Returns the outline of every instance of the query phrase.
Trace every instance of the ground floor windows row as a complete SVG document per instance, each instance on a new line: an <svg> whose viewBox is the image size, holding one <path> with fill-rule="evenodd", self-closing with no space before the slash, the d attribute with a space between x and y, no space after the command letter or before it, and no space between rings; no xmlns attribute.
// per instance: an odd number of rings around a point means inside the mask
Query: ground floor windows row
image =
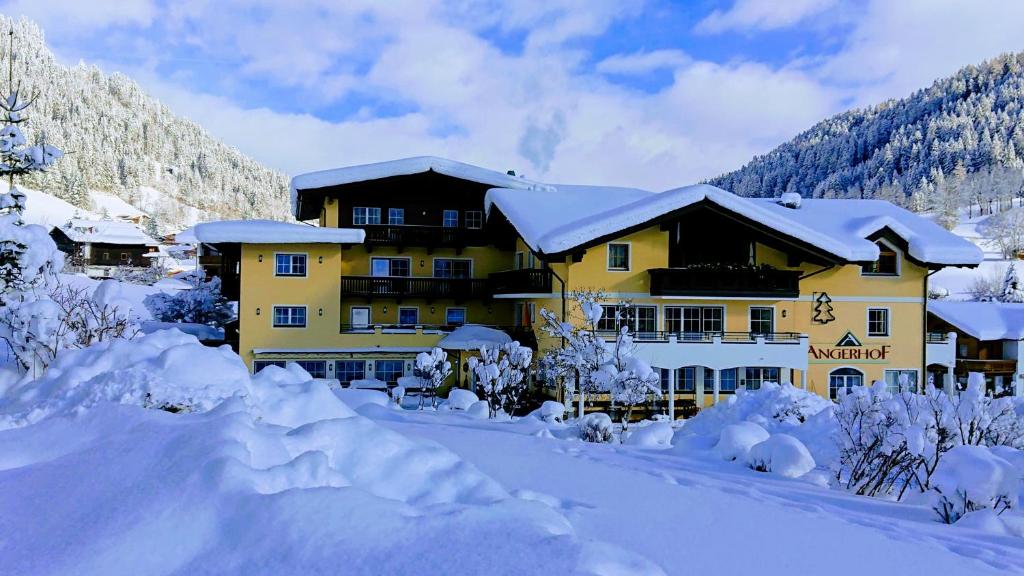
<svg viewBox="0 0 1024 576"><path fill-rule="evenodd" d="M857 386L862 386L866 384L865 375L861 370L851 367L842 367L832 370L829 374L829 394L832 399L837 399L842 391L848 391ZM884 381L888 390L893 393L903 390L914 392L918 391L918 371L913 369L889 369L884 371Z"/></svg>
<svg viewBox="0 0 1024 576"><path fill-rule="evenodd" d="M741 388L749 390L759 389L764 382L773 382L778 383L780 378L780 368L772 367L747 367L719 370L719 391L723 393L731 393ZM692 366L675 369L675 391L682 393L694 393L699 379L705 393L714 393L714 372L710 369L701 370L697 367ZM669 369L660 369L661 387L664 393L669 390L670 377L673 370Z"/></svg>
<svg viewBox="0 0 1024 576"><path fill-rule="evenodd" d="M286 367L286 363L293 362L303 368L315 378L334 378L340 381L343 385L347 385L356 380L376 379L391 385L396 385L399 378L407 374L412 375L412 359L375 359L373 360L257 360L253 362L254 374L269 366Z"/></svg>

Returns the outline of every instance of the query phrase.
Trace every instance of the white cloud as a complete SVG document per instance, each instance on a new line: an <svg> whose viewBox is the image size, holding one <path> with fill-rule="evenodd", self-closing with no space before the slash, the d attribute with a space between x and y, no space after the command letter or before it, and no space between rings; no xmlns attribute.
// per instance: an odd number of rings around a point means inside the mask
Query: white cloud
<svg viewBox="0 0 1024 576"><path fill-rule="evenodd" d="M112 25L120 25L127 24L147 26L154 20L157 10L153 0L13 0L0 3L0 10L8 14L22 15L31 19L52 34L72 35L89 32Z"/></svg>
<svg viewBox="0 0 1024 576"><path fill-rule="evenodd" d="M666 68L676 68L689 62L690 58L683 51L671 49L664 49L646 52L636 52L629 54L615 54L599 62L596 67L596 71L607 74L632 75L639 75Z"/></svg>
<svg viewBox="0 0 1024 576"><path fill-rule="evenodd" d="M716 34L731 30L741 31L750 30L771 30L792 26L808 17L822 12L835 4L836 0L737 0L727 11L715 10L697 24L694 30L699 33Z"/></svg>

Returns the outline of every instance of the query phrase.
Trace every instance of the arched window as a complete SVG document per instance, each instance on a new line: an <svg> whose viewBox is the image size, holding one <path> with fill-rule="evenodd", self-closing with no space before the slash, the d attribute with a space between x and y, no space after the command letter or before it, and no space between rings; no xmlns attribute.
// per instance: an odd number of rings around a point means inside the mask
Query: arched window
<svg viewBox="0 0 1024 576"><path fill-rule="evenodd" d="M855 386L861 386L864 382L864 376L862 372L853 368L839 368L831 372L829 376L829 387L830 397L834 399L838 398L840 389L849 391Z"/></svg>

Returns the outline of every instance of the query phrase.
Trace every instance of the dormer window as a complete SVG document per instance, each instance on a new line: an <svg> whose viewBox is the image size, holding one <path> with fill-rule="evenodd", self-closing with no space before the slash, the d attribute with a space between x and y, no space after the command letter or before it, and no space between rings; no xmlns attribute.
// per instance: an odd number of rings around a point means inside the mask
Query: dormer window
<svg viewBox="0 0 1024 576"><path fill-rule="evenodd" d="M896 249L881 240L875 243L879 249L879 255L876 261L862 266L862 275L891 276L899 276L899 259Z"/></svg>

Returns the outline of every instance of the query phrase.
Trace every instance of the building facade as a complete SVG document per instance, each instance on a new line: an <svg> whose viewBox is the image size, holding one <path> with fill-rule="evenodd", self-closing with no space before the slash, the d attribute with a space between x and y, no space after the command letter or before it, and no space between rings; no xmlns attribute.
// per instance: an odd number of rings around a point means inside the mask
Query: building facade
<svg viewBox="0 0 1024 576"><path fill-rule="evenodd" d="M768 200L740 198L712 186L698 185L656 194L636 189L550 185L429 156L315 173L293 179L293 205L297 220L317 220L319 225L302 233L215 234L217 224L197 226L196 238L225 255L224 270L235 269L239 306L239 351L253 369L296 360L314 375L348 381L372 377L390 383L412 372L415 355L434 346L459 325L476 324L498 327L542 352L558 344L538 330L539 310L546 308L571 321L573 291L598 291L606 304L600 327L611 338L624 323L636 336L637 354L661 372L668 413L710 405L741 388L758 388L763 381L792 382L829 398L842 388L876 381L917 385L925 371L927 274L946 265L973 266L981 259L978 249L929 222L885 202L845 200ZM457 383L469 382L464 362L457 363Z"/></svg>
<svg viewBox="0 0 1024 576"><path fill-rule="evenodd" d="M1021 394L1024 381L1024 304L993 302L970 302L936 301L929 304L928 322L929 340L936 341L946 335L945 341L950 343L944 350L938 347L929 350L928 371L935 383L953 384L961 390L966 386L971 373L978 373L984 376L987 392L996 396Z"/></svg>

